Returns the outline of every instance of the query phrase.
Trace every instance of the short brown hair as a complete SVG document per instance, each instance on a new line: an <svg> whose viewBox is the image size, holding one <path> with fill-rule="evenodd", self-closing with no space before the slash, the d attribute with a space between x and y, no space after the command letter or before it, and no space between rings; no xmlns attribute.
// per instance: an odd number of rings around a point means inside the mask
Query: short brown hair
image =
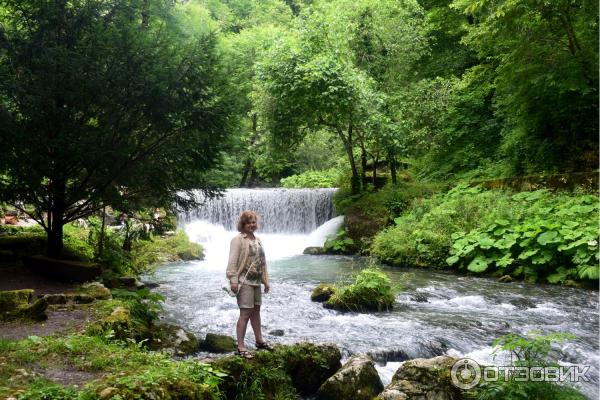
<svg viewBox="0 0 600 400"><path fill-rule="evenodd" d="M254 211L246 210L241 213L238 219L237 225L237 229L240 233L244 231L244 225L248 223L251 218L254 217L257 221L258 223L258 216Z"/></svg>

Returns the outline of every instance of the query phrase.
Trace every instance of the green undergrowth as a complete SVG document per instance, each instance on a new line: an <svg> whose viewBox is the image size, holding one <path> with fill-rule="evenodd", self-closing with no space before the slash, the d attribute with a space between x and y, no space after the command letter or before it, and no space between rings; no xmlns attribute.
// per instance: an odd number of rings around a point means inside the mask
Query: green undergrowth
<svg viewBox="0 0 600 400"><path fill-rule="evenodd" d="M557 332L545 334L538 331L533 331L523 335L518 335L511 333L497 338L492 344L494 348L494 356L503 353L510 355L510 365L516 367L559 367L558 363L552 355L553 347L569 340L574 340L574 336L568 333ZM502 378L495 381L484 382L477 386L467 397L479 400L522 400L533 399L556 400L585 400L585 396L574 388L549 381L523 381L512 376L507 379Z"/></svg>
<svg viewBox="0 0 600 400"><path fill-rule="evenodd" d="M160 263L184 260L184 261L191 260L202 259L204 255L202 247L199 244L190 242L188 237L183 230L178 230L175 235L169 236L152 236L147 240L141 240L134 242L131 253L132 262L132 266L135 271L144 271L154 268Z"/></svg>
<svg viewBox="0 0 600 400"><path fill-rule="evenodd" d="M0 340L0 352L2 359L0 366L0 398L15 397L19 399L78 399L85 400L100 399L100 393L110 391L113 399L130 399L151 398L174 399L223 399L218 386L224 374L207 364L191 361L174 361L166 353L146 351L139 343L131 341L114 341L101 336L72 335L64 337L43 337L31 336L25 340L18 341ZM54 376L63 370L66 377L70 374L86 377L84 382L74 381L72 385L62 386L50 381L49 371Z"/></svg>
<svg viewBox="0 0 600 400"><path fill-rule="evenodd" d="M362 270L356 275L353 283L346 285L335 285L332 296L324 303L324 307L344 311L355 311L359 312L374 311L387 311L392 309L395 301L395 295L398 291L399 287L393 286L389 277L381 270L373 266L371 266Z"/></svg>
<svg viewBox="0 0 600 400"><path fill-rule="evenodd" d="M375 238L371 249L372 255L385 262L395 265L418 266L428 266L440 268L459 268L475 273L491 273L527 279L532 282L564 283L569 280L598 281L598 197L589 194L541 190L517 193L501 190L485 190L479 187L458 186L448 192L427 199L415 200L406 213L395 219L395 225L379 233Z"/></svg>
<svg viewBox="0 0 600 400"><path fill-rule="evenodd" d="M281 185L285 188L332 188L338 186L340 179L340 171L335 168L325 170L313 170L294 175L281 179Z"/></svg>

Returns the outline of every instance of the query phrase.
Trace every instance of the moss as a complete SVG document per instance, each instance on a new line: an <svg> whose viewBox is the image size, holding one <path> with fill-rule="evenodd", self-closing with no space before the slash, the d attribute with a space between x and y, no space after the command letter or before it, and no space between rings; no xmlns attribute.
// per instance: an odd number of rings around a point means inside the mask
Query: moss
<svg viewBox="0 0 600 400"><path fill-rule="evenodd" d="M383 385L375 368L373 360L366 356L363 355L350 358L346 364L333 376L326 381L318 390L318 399L323 400L351 399L360 400L370 400L379 394L383 389Z"/></svg>
<svg viewBox="0 0 600 400"><path fill-rule="evenodd" d="M5 321L20 319L28 319L36 321L42 321L48 318L45 312L49 302L42 298L30 303L34 291L31 289L22 289L24 290L6 291L0 291L0 320Z"/></svg>
<svg viewBox="0 0 600 400"><path fill-rule="evenodd" d="M168 324L161 324L159 325L154 325L150 330L150 339L148 342L148 347L153 350L163 349L170 353L177 355L189 355L198 351L199 345L198 340L195 335L176 325Z"/></svg>
<svg viewBox="0 0 600 400"><path fill-rule="evenodd" d="M335 287L327 284L321 283L312 291L311 296L311 300L317 302L324 302L329 300L331 296L335 293Z"/></svg>
<svg viewBox="0 0 600 400"><path fill-rule="evenodd" d="M360 312L369 311L387 311L392 309L395 301L395 292L397 288L392 287L389 277L382 271L374 267L370 267L363 270L357 275L354 283L346 286L336 287L332 296L324 303L324 307L344 311L356 311Z"/></svg>
<svg viewBox="0 0 600 400"><path fill-rule="evenodd" d="M77 291L78 293L83 294L89 296L95 300L109 300L112 296L110 290L108 289L102 284L98 282L93 282L82 285Z"/></svg>
<svg viewBox="0 0 600 400"><path fill-rule="evenodd" d="M216 353L223 353L232 352L237 349L237 344L235 340L229 336L211 333L207 333L204 341L200 344L200 348L206 351Z"/></svg>
<svg viewBox="0 0 600 400"><path fill-rule="evenodd" d="M118 306L113 309L111 313L103 318L99 321L89 326L87 330L88 333L94 335L102 334L109 331L116 339L125 339L132 338L133 324L129 310L122 306Z"/></svg>
<svg viewBox="0 0 600 400"><path fill-rule="evenodd" d="M64 260L51 258L39 255L28 257L23 257L23 263L29 268L38 274L61 280L75 282L84 282L92 280L99 276L101 272L100 265L95 263L78 261Z"/></svg>

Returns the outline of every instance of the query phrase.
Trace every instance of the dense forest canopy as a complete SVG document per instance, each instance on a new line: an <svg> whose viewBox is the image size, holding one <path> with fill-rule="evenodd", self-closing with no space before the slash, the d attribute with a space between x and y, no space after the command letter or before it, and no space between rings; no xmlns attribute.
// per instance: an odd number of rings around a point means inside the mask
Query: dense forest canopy
<svg viewBox="0 0 600 400"><path fill-rule="evenodd" d="M78 0L74 1L2 0L0 4L0 169L0 201L34 204L30 212L55 240L54 252L59 254L62 225L108 205L116 207L186 203L191 198L181 195L190 189L279 184L280 178L312 170L336 170L355 193L376 182L377 166L383 166L395 183L397 168L409 165L421 180L492 178L538 173L590 171L598 168L598 2L589 0L510 0L499 2L484 0L313 0L218 0L162 1Z"/></svg>

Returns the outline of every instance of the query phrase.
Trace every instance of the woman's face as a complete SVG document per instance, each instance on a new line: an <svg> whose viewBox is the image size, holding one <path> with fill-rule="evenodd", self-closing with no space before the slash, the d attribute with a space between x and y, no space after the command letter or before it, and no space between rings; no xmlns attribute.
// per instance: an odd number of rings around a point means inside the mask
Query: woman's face
<svg viewBox="0 0 600 400"><path fill-rule="evenodd" d="M258 228L257 221L255 217L250 217L244 225L245 232L248 233L254 233L254 231Z"/></svg>

